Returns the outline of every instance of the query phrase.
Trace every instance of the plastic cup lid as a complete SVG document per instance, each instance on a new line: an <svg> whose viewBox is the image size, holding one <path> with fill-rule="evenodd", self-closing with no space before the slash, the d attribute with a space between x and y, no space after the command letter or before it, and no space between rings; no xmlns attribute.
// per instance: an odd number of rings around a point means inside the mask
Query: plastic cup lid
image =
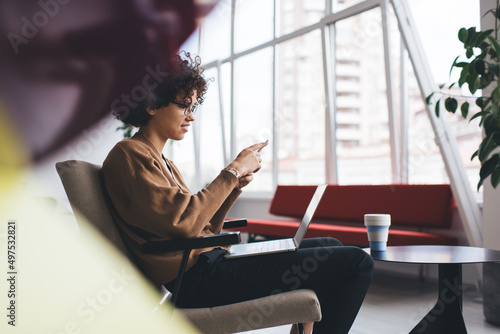
<svg viewBox="0 0 500 334"><path fill-rule="evenodd" d="M381 220L385 221L386 220L390 220L391 217L390 214L366 214L365 213L364 218L367 219L374 221Z"/></svg>

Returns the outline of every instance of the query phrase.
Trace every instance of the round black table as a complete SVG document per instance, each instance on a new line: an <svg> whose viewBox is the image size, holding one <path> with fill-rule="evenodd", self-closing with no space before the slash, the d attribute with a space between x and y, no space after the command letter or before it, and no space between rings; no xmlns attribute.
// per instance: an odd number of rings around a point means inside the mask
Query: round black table
<svg viewBox="0 0 500 334"><path fill-rule="evenodd" d="M415 246L388 246L386 251L372 251L368 248L363 249L370 254L375 261L417 264L438 264L439 274L438 280L439 284L438 300L435 305L430 311L413 329L409 334L434 333L438 334L447 333L452 333L456 334L467 333L462 312L462 264L473 263L500 262L500 251L486 249L477 247L457 246L432 246L419 245Z"/></svg>

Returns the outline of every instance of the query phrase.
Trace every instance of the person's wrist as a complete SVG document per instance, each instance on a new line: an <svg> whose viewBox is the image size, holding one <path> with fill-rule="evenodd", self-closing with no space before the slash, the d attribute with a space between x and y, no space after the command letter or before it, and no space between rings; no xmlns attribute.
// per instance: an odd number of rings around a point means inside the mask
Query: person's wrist
<svg viewBox="0 0 500 334"><path fill-rule="evenodd" d="M240 172L236 169L237 168L232 167L229 166L223 169L224 170L228 172L229 172L237 177L238 181L240 180L241 176Z"/></svg>

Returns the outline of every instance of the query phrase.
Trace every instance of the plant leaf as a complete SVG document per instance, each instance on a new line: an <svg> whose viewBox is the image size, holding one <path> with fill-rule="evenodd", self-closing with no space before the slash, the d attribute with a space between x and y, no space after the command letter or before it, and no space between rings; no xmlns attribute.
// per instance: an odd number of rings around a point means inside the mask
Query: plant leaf
<svg viewBox="0 0 500 334"><path fill-rule="evenodd" d="M454 68L454 67L458 67L457 65L457 61L460 56L460 55L456 57L453 62L450 68L449 75L450 78L451 76L451 74Z"/></svg>
<svg viewBox="0 0 500 334"><path fill-rule="evenodd" d="M458 33L458 38L461 42L465 44L466 42L468 33L466 28L461 28Z"/></svg>
<svg viewBox="0 0 500 334"><path fill-rule="evenodd" d="M471 43L476 34L476 27L469 27L471 28L467 29L467 37L464 43L466 45L464 46L469 46Z"/></svg>
<svg viewBox="0 0 500 334"><path fill-rule="evenodd" d="M468 47L466 50L466 56L469 60L473 55L474 53L472 47Z"/></svg>
<svg viewBox="0 0 500 334"><path fill-rule="evenodd" d="M435 92L433 92L428 96L427 97L425 101L428 106L430 103L430 101Z"/></svg>
<svg viewBox="0 0 500 334"><path fill-rule="evenodd" d="M474 75L470 74L467 82L469 86L469 91L473 94L476 92L480 85L480 79L477 73L472 74Z"/></svg>
<svg viewBox="0 0 500 334"><path fill-rule="evenodd" d="M498 130L496 130L493 134L493 139L494 143L498 146L500 146L500 131Z"/></svg>
<svg viewBox="0 0 500 334"><path fill-rule="evenodd" d="M478 117L482 117L488 114L488 112L486 111L483 111L479 112L473 115L473 117L469 120L471 121L476 118Z"/></svg>
<svg viewBox="0 0 500 334"><path fill-rule="evenodd" d="M483 114L479 123L479 126L482 126L483 123L485 118L488 114L490 114L492 107L491 105L489 106L488 107L483 109Z"/></svg>
<svg viewBox="0 0 500 334"><path fill-rule="evenodd" d="M485 115L483 127L485 132L486 137L491 135L492 139L496 146L495 138L493 136L495 132L499 132L500 129L499 129L497 121L493 115L491 114L490 114L486 116Z"/></svg>
<svg viewBox="0 0 500 334"><path fill-rule="evenodd" d="M468 115L469 108L469 104L467 101L465 102L461 105L461 113L463 118L466 119Z"/></svg>
<svg viewBox="0 0 500 334"><path fill-rule="evenodd" d="M478 74L483 75L486 73L486 64L482 59L478 59L474 62L474 66L475 70Z"/></svg>
<svg viewBox="0 0 500 334"><path fill-rule="evenodd" d="M472 155L470 159L471 161L476 157L478 156L478 150L476 150Z"/></svg>
<svg viewBox="0 0 500 334"><path fill-rule="evenodd" d="M489 155L495 147L496 146L493 141L492 139L493 135L487 135L483 140L480 145L478 151L478 157L482 164L484 164Z"/></svg>
<svg viewBox="0 0 500 334"><path fill-rule="evenodd" d="M462 69L460 77L458 81L459 86L462 87L462 86L467 80L469 73L469 66L464 66Z"/></svg>
<svg viewBox="0 0 500 334"><path fill-rule="evenodd" d="M492 117L497 118L498 116L498 100L497 102L493 102L492 105Z"/></svg>
<svg viewBox="0 0 500 334"><path fill-rule="evenodd" d="M482 89L488 87L494 78L495 77L489 74L493 74L491 73L486 74L488 75L484 75L480 77L480 82L479 89Z"/></svg>
<svg viewBox="0 0 500 334"><path fill-rule="evenodd" d="M491 9L487 11L482 17L484 18L487 14L492 13L495 17L496 19L497 15L496 16L496 11L495 9Z"/></svg>
<svg viewBox="0 0 500 334"><path fill-rule="evenodd" d="M490 36L488 36L489 41L490 41L494 48L496 52L496 55L500 55L500 45L495 39Z"/></svg>
<svg viewBox="0 0 500 334"><path fill-rule="evenodd" d="M474 35L473 41L471 41L471 44L478 47L486 38L488 36L495 30L492 29L488 29L490 30L482 31L481 31Z"/></svg>
<svg viewBox="0 0 500 334"><path fill-rule="evenodd" d="M494 170L491 175L491 183L494 189L495 188L496 188L500 182L500 168L499 170L497 166L497 169Z"/></svg>
<svg viewBox="0 0 500 334"><path fill-rule="evenodd" d="M435 108L435 113L437 117L439 117L440 111L440 101L439 99L436 103Z"/></svg>
<svg viewBox="0 0 500 334"><path fill-rule="evenodd" d="M478 97L475 102L475 103L478 107L482 108L484 104L484 101L482 97Z"/></svg>
<svg viewBox="0 0 500 334"><path fill-rule="evenodd" d="M492 156L492 157L482 164L482 166L480 170L480 181L478 185L478 190L480 186L489 175L491 175L494 170L497 169L498 162L500 161L500 155L496 154Z"/></svg>
<svg viewBox="0 0 500 334"><path fill-rule="evenodd" d="M499 67L497 63L488 63L488 71L491 73L495 74L497 77L499 74Z"/></svg>
<svg viewBox="0 0 500 334"><path fill-rule="evenodd" d="M447 97L445 101L445 107L447 111L454 113L456 112L458 105L457 101L456 99L452 97Z"/></svg>
<svg viewBox="0 0 500 334"><path fill-rule="evenodd" d="M491 94L492 108L492 113L494 118L497 119L498 119L499 112L498 107L499 97L500 87L498 86L497 85Z"/></svg>

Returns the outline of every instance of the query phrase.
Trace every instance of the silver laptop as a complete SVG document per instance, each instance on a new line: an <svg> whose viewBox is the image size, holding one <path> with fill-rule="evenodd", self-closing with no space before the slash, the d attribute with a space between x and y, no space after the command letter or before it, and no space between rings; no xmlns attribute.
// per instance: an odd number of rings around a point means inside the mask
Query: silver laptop
<svg viewBox="0 0 500 334"><path fill-rule="evenodd" d="M295 234L294 238L290 238L241 244L232 245L225 257L229 259L234 258L267 254L283 252L288 252L297 250L304 237L315 212L327 186L326 183L322 185L318 185L314 194L308 206L304 216Z"/></svg>

